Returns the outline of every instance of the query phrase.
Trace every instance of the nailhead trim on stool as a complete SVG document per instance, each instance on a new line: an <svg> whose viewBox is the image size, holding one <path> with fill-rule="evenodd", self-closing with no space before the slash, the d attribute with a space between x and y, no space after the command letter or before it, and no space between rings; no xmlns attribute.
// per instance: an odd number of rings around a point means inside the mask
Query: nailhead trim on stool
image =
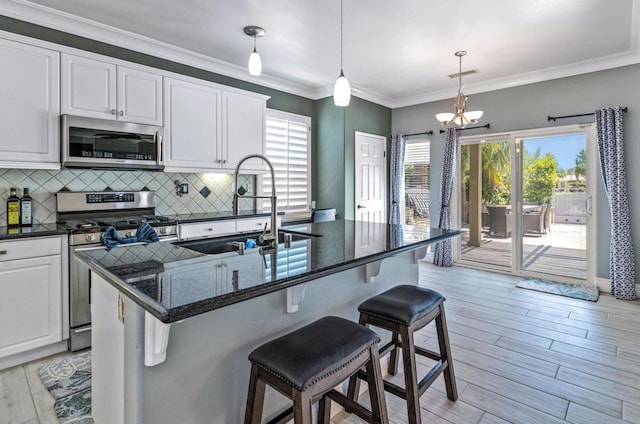
<svg viewBox="0 0 640 424"><path fill-rule="evenodd" d="M319 400L318 424L328 424L330 419L330 400L336 401L366 421L372 423L388 423L382 376L378 350L379 336L373 331L354 322L338 317L324 317L299 329L264 344L253 351L248 357L252 365L245 416L245 424L261 424L265 390L267 384L293 401L293 407L289 408L271 420L270 424L285 423L293 418L295 424L312 424L311 404ZM370 390L371 412L333 388L359 371L362 367L366 368Z"/></svg>
<svg viewBox="0 0 640 424"><path fill-rule="evenodd" d="M388 372L394 376L398 369L398 347L402 349L405 381L405 389L387 381L384 382L385 391L407 400L408 424L421 424L419 398L440 374L444 374L447 397L454 402L458 397L449 343L444 307L444 296L436 291L411 285L400 285L367 300L359 306L360 316L360 324L366 327L370 325L392 331L392 340L380 349L380 357L391 351ZM426 326L435 319L440 353L433 352L414 345L413 333ZM418 382L415 354L427 357L437 362L431 370ZM359 378L366 379L368 374L362 371L350 378L348 397L355 401L359 392Z"/></svg>

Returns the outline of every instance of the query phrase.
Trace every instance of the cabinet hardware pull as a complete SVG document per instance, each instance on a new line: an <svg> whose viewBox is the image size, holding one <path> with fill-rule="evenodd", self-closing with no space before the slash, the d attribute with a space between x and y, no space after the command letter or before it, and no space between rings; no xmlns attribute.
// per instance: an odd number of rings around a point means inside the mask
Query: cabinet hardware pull
<svg viewBox="0 0 640 424"><path fill-rule="evenodd" d="M0 250L0 255L5 255L9 252L7 250Z"/></svg>
<svg viewBox="0 0 640 424"><path fill-rule="evenodd" d="M115 109L111 109L110 112L113 116L114 115L116 114L116 110Z"/></svg>
<svg viewBox="0 0 640 424"><path fill-rule="evenodd" d="M119 114L120 116L124 116L124 112L122 111L120 111Z"/></svg>

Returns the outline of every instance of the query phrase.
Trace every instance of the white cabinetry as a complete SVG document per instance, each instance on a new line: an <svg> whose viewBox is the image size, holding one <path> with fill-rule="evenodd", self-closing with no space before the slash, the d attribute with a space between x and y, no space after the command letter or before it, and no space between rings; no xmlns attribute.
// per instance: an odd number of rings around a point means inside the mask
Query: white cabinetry
<svg viewBox="0 0 640 424"><path fill-rule="evenodd" d="M180 240L192 239L193 238L212 237L235 233L236 225L234 220L221 220L219 221L212 221L192 223L180 223L178 229L178 235Z"/></svg>
<svg viewBox="0 0 640 424"><path fill-rule="evenodd" d="M221 99L222 93L219 88L190 81L171 78L165 78L164 84L165 100L165 171L204 171L222 167L222 155L219 144L221 137Z"/></svg>
<svg viewBox="0 0 640 424"><path fill-rule="evenodd" d="M224 130L222 147L225 167L234 169L240 160L250 154L264 154L264 149L266 114L266 100L263 96L257 97L252 93L234 92L224 91L223 96L223 114ZM265 163L260 159L249 159L242 166L242 171L253 170L264 173Z"/></svg>
<svg viewBox="0 0 640 424"><path fill-rule="evenodd" d="M46 49L8 40L0 39L0 109L2 136L0 140L0 168L25 168L60 169L59 143L60 88L59 77L59 53Z"/></svg>
<svg viewBox="0 0 640 424"><path fill-rule="evenodd" d="M46 346L63 340L63 329L66 291L63 286L63 273L66 269L63 264L65 237L49 237L7 241L0 242L0 312L0 320L3 324L0 328L0 358Z"/></svg>
<svg viewBox="0 0 640 424"><path fill-rule="evenodd" d="M62 113L80 116L155 125L162 125L162 76L144 69L118 65L90 58L66 54L62 54Z"/></svg>
<svg viewBox="0 0 640 424"><path fill-rule="evenodd" d="M225 235L233 234L237 232L255 232L262 231L267 224L267 229L270 229L271 220L270 216L264 216L262 217L243 218L223 220L215 220L203 222L189 223L180 223L178 229L178 235L180 240L184 240L198 238L215 237ZM280 226L281 221L281 217L277 216L277 225Z"/></svg>
<svg viewBox="0 0 640 424"><path fill-rule="evenodd" d="M174 172L233 172L240 159L249 154L262 154L264 150L265 116L267 96L238 90L229 89L216 84L190 78L172 78L166 77L164 81L165 105L165 171ZM243 165L242 172L264 172L264 164L259 160L251 160Z"/></svg>

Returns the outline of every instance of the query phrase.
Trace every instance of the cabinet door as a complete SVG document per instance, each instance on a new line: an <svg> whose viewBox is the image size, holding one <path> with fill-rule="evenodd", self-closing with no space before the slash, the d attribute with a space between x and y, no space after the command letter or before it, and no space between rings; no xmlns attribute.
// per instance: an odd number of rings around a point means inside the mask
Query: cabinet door
<svg viewBox="0 0 640 424"><path fill-rule="evenodd" d="M0 110L0 119L2 134L0 141L0 167L13 168L43 168L54 169L60 167L59 146L59 116L60 112L59 95L59 54L53 51L7 40L0 40Z"/></svg>
<svg viewBox="0 0 640 424"><path fill-rule="evenodd" d="M121 66L117 67L117 84L118 90L117 101L118 105L117 110L117 119L137 123L162 126L162 76L148 72Z"/></svg>
<svg viewBox="0 0 640 424"><path fill-rule="evenodd" d="M193 172L220 169L222 162L219 141L221 137L221 90L210 86L165 77L164 85L165 103L165 170Z"/></svg>
<svg viewBox="0 0 640 424"><path fill-rule="evenodd" d="M88 117L116 120L116 65L96 60L71 55L62 54L62 113Z"/></svg>
<svg viewBox="0 0 640 424"><path fill-rule="evenodd" d="M11 355L58 342L62 340L62 297L61 256L53 255L44 257L0 262L0 322L4 323L0 328L0 357Z"/></svg>
<svg viewBox="0 0 640 424"><path fill-rule="evenodd" d="M226 292L234 291L251 287L264 282L264 276L265 268L263 256L258 253L258 248L247 252L243 255L232 256L221 260L222 272L222 279L221 286L223 286Z"/></svg>
<svg viewBox="0 0 640 424"><path fill-rule="evenodd" d="M224 131L222 147L226 168L234 169L240 160L249 154L263 154L264 150L266 101L262 98L258 98L240 93L230 92L224 92L223 96L224 102ZM261 159L251 159L243 163L242 170L254 170L263 171L267 168Z"/></svg>

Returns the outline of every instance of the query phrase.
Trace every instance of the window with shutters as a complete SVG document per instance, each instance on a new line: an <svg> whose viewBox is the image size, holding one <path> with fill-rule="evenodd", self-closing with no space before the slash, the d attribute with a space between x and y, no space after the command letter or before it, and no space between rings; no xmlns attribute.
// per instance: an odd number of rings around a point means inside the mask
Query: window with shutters
<svg viewBox="0 0 640 424"><path fill-rule="evenodd" d="M405 224L412 225L430 226L430 213L429 209L430 197L430 144L429 140L409 140L406 144L405 151L404 174L405 172L404 183L405 199L404 208Z"/></svg>
<svg viewBox="0 0 640 424"><path fill-rule="evenodd" d="M311 139L310 135L311 121L310 117L272 110L267 110L266 123L266 140L265 153L274 166L278 211L294 212L309 211L311 204ZM263 175L263 195L271 196L273 182L269 173ZM263 201L263 210L269 212L271 207L269 199Z"/></svg>

